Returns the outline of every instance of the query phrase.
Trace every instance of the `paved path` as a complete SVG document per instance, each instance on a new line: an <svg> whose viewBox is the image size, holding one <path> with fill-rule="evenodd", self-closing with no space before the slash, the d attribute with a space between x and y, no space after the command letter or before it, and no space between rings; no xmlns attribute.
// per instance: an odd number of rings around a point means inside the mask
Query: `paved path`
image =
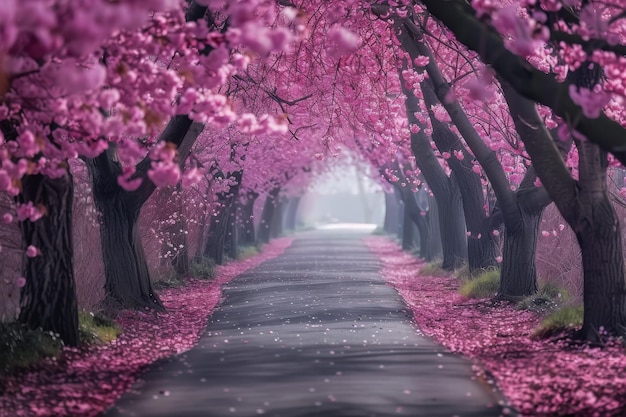
<svg viewBox="0 0 626 417"><path fill-rule="evenodd" d="M379 263L361 242L362 234L331 231L317 231L298 236L293 245L282 255L240 276L227 286L222 303L213 315L198 345L188 352L153 366L131 392L126 394L105 416L176 417L266 416L283 417L449 416L472 417L499 416L501 410L490 388L471 380L470 363L452 355L417 332L394 289L386 285L378 274Z"/></svg>

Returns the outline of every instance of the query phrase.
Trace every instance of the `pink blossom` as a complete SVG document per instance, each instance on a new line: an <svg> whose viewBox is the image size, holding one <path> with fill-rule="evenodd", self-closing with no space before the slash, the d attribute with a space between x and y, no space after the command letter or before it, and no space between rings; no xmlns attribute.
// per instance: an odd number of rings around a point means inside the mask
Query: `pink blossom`
<svg viewBox="0 0 626 417"><path fill-rule="evenodd" d="M13 222L13 216L9 213L4 213L2 217L2 222L5 224L9 224Z"/></svg>
<svg viewBox="0 0 626 417"><path fill-rule="evenodd" d="M327 46L326 51L330 57L336 59L355 52L360 45L360 39L358 35L343 27L335 26L328 31L326 36L327 38Z"/></svg>
<svg viewBox="0 0 626 417"><path fill-rule="evenodd" d="M186 188L198 183L203 179L202 174L198 169L194 167L185 171L182 177L182 184L183 188Z"/></svg>
<svg viewBox="0 0 626 417"><path fill-rule="evenodd" d="M17 287L21 288L25 286L26 282L26 281L25 277L18 277L16 281L16 283Z"/></svg>
<svg viewBox="0 0 626 417"><path fill-rule="evenodd" d="M492 233L494 236L499 236L500 234L499 230L493 230Z"/></svg>
<svg viewBox="0 0 626 417"><path fill-rule="evenodd" d="M29 245L26 249L26 256L30 258L33 258L37 256L38 254L38 249L34 246L33 245Z"/></svg>
<svg viewBox="0 0 626 417"><path fill-rule="evenodd" d="M175 185L179 180L181 175L179 166L175 163L169 162L152 162L151 167L148 171L147 175L154 184L159 187L162 186Z"/></svg>
<svg viewBox="0 0 626 417"><path fill-rule="evenodd" d="M117 181L118 185L125 190L131 192L137 190L143 181L140 177L132 179L131 178L134 173L134 169L125 169L122 175L118 175Z"/></svg>
<svg viewBox="0 0 626 417"><path fill-rule="evenodd" d="M429 57L425 56L417 56L413 61L414 65L418 67L424 67L428 65L430 61Z"/></svg>
<svg viewBox="0 0 626 417"><path fill-rule="evenodd" d="M23 156L32 157L40 151L39 146L34 135L30 130L26 130L19 135L17 139L19 146L19 152L17 153L19 156Z"/></svg>
<svg viewBox="0 0 626 417"><path fill-rule="evenodd" d="M604 90L595 92L586 88L578 88L573 85L569 85L569 93L572 101L581 107L585 116L589 118L598 118L602 110L609 102L611 98L611 93L603 91Z"/></svg>
<svg viewBox="0 0 626 417"><path fill-rule="evenodd" d="M436 119L442 122L447 123L451 122L451 119L447 111L441 104L438 104L433 106L432 105L431 109Z"/></svg>
<svg viewBox="0 0 626 417"><path fill-rule="evenodd" d="M542 236L545 237L549 237L550 235L550 233L549 232L544 230L544 231L541 232Z"/></svg>
<svg viewBox="0 0 626 417"><path fill-rule="evenodd" d="M43 212L39 208L34 206L32 202L29 202L25 204L21 204L17 205L16 209L17 217L19 221L23 221L27 219L34 222L39 219L43 216Z"/></svg>

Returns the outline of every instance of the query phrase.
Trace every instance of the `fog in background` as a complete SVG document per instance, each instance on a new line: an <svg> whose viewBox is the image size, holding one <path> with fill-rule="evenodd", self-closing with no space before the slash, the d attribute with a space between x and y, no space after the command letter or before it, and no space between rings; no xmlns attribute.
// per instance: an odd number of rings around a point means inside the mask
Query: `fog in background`
<svg viewBox="0 0 626 417"><path fill-rule="evenodd" d="M332 223L366 223L382 225L384 217L385 204L383 191L380 185L371 179L371 174L365 168L352 164L349 166L338 166L328 173L319 177L303 197L299 206L297 220L299 225L305 227L315 226Z"/></svg>

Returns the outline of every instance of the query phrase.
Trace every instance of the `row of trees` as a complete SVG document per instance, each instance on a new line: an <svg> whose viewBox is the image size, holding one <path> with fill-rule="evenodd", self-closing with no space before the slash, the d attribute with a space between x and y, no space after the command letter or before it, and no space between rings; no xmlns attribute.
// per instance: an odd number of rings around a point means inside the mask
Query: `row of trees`
<svg viewBox="0 0 626 417"><path fill-rule="evenodd" d="M602 331L622 335L626 325L626 289L621 230L607 186L607 168L626 162L625 72L625 8L616 1L509 1L497 5L483 1L308 1L237 0L233 2L160 0L132 3L101 1L88 5L73 1L54 2L55 7L42 7L39 1L11 2L0 14L6 36L0 47L0 130L2 134L0 190L15 200L4 221L21 223L24 256L19 320L31 327L55 331L70 345L78 342L72 249L72 197L75 181L88 180L99 217L107 306L164 310L152 283L138 227L141 211L158 187L173 187L174 215L163 235L175 270L185 274L191 257L222 263L226 255L235 257L240 243L262 242L279 233L285 217L292 226L298 199L313 177L346 151L375 168L381 182L404 201L407 222L418 229L422 257L435 258L440 244L443 268L453 269L467 262L471 272L501 266L500 298L515 300L538 291L534 256L542 210L553 201L577 237L583 260L585 317L581 338L597 339ZM186 219L191 211L199 230L196 254L186 253ZM265 199L259 230L252 229L253 205L260 198Z"/></svg>

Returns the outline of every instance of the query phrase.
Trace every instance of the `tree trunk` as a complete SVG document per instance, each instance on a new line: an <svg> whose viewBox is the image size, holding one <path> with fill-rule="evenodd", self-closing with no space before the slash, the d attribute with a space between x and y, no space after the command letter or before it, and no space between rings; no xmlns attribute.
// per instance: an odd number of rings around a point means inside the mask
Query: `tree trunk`
<svg viewBox="0 0 626 417"><path fill-rule="evenodd" d="M286 201L284 198L279 198L276 205L272 218L270 228L270 238L274 239L279 237L283 235L284 225L284 216Z"/></svg>
<svg viewBox="0 0 626 417"><path fill-rule="evenodd" d="M432 149L429 139L424 132L425 126L415 117L416 113L421 111L419 101L411 89L407 88L400 74L402 90L406 97L405 102L409 123L416 125L421 129L416 133L411 133L411 148L417 165L420 169L428 185L438 202L442 248L443 254L442 269L452 270L462 265L467 257L467 242L465 232L465 223L461 195L455 180L446 175Z"/></svg>
<svg viewBox="0 0 626 417"><path fill-rule="evenodd" d="M254 206L255 202L258 197L258 193L249 191L246 194L244 202L238 202L237 206L238 214L238 226L240 230L239 235L239 242L241 246L252 246L256 244L254 221Z"/></svg>
<svg viewBox="0 0 626 417"><path fill-rule="evenodd" d="M128 308L165 310L158 296L153 290L137 223L140 209L157 187L146 177L152 160L147 156L136 167L136 177L144 180L136 191L127 191L120 187L117 181L123 170L118 160L114 144L110 144L108 149L95 158L86 161L91 178L94 203L101 216L101 236L105 277L106 302L113 308ZM193 144L204 128L202 124L191 121L187 116L179 115L172 118L160 136L160 140L176 145L180 165L184 162Z"/></svg>
<svg viewBox="0 0 626 417"><path fill-rule="evenodd" d="M579 158L579 174L577 202L577 217L575 223L571 224L581 248L584 280L583 286L584 318L581 336L587 340L598 340L602 335L603 331L613 335L626 335L626 278L625 274L621 230L618 218L608 195L606 174L607 170L607 154L596 145L590 142L578 142Z"/></svg>
<svg viewBox="0 0 626 417"><path fill-rule="evenodd" d="M107 296L105 303L114 308L127 307L141 309L153 308L158 311L166 311L153 288L139 230L138 221L140 210L137 206L130 204L122 193L118 193L111 195L103 192L99 187L94 187L93 192L95 204L101 215L101 238L106 279L105 284L105 292Z"/></svg>
<svg viewBox="0 0 626 417"><path fill-rule="evenodd" d="M498 298L514 301L518 301L527 296L533 294L537 291L537 275L535 257L541 215L541 211L532 213L521 209L521 220L513 227L505 227L503 251L503 259L501 270L500 286L498 292Z"/></svg>
<svg viewBox="0 0 626 417"><path fill-rule="evenodd" d="M229 211L228 209L227 227L225 241L225 246L224 250L227 256L232 259L238 259L239 255L239 236L237 224L237 208L236 201L237 200L233 199L230 204Z"/></svg>
<svg viewBox="0 0 626 417"><path fill-rule="evenodd" d="M402 249L406 251L412 251L415 247L415 241L414 232L415 226L410 217L405 205L403 225L402 240Z"/></svg>
<svg viewBox="0 0 626 417"><path fill-rule="evenodd" d="M390 234L395 234L398 228L398 198L395 192L391 193L386 192L384 193L385 203L385 212L383 225L383 229L385 233Z"/></svg>
<svg viewBox="0 0 626 417"><path fill-rule="evenodd" d="M600 330L612 335L626 335L626 283L621 232L617 216L608 196L606 172L608 163L606 152L600 150L599 146L589 141L576 141L579 158L579 181L573 180L568 169L559 157L559 152L553 141L546 140L546 129L537 113L535 104L517 94L508 84L502 83L503 90L509 105L519 117L514 117L514 123L532 127L535 133L522 136L527 151L533 160L533 164L543 184L563 216L574 231L581 249L582 255L584 281L583 285L584 319L580 335L583 339L596 341L601 337Z"/></svg>
<svg viewBox="0 0 626 417"><path fill-rule="evenodd" d="M21 224L24 246L34 245L40 253L32 258L25 256L23 271L26 283L21 292L19 321L32 329L41 329L59 334L62 341L69 346L77 346L79 342L78 325L78 314L73 264L72 220L73 182L71 175L68 170L64 176L55 179L39 175L28 175L22 180L23 191L19 198L24 202L32 201L35 206L40 205L46 208L46 214L40 219L34 222L25 219Z"/></svg>
<svg viewBox="0 0 626 417"><path fill-rule="evenodd" d="M296 223L298 207L302 197L298 196L296 197L291 197L288 201L285 216L285 230L291 232L295 231L296 227Z"/></svg>
<svg viewBox="0 0 626 417"><path fill-rule="evenodd" d="M203 253L204 257L212 260L218 265L224 264L224 255L228 239L229 232L232 239L232 228L230 224L232 222L234 228L234 214L237 194L238 195L243 173L242 171L237 171L232 174L236 183L231 186L227 192L218 194L216 213L212 216L207 237L205 248ZM229 245L236 245L236 242L231 241ZM217 176L222 176L222 173L218 173ZM236 251L236 247L232 250Z"/></svg>
<svg viewBox="0 0 626 417"><path fill-rule="evenodd" d="M437 119L432 110L428 110L433 130L432 138L440 152L447 152L452 155L457 154L463 155L462 161L454 156L450 157L447 162L453 173L461 195L467 231L470 232L470 237L467 241L468 261L469 272L471 274L490 267L497 267L498 264L496 260L499 252L499 239L492 234L491 222L484 208L485 203L483 195L483 187L479 175L473 171L472 157L455 133L450 130L448 126ZM421 85L426 106L430 109L439 102L431 80L427 79ZM480 239L474 238L480 234Z"/></svg>
<svg viewBox="0 0 626 417"><path fill-rule="evenodd" d="M576 235L582 251L582 259L584 278L584 318L581 336L587 340L598 340L602 335L602 331L612 335L626 335L626 289L622 240L618 218L608 196L604 195L583 208L583 214L579 220Z"/></svg>
<svg viewBox="0 0 626 417"><path fill-rule="evenodd" d="M257 235L258 243L264 244L269 243L271 235L271 231L270 229L276 206L278 202L278 196L280 192L280 187L274 187L270 192L267 197L265 201L262 213L258 231Z"/></svg>
<svg viewBox="0 0 626 417"><path fill-rule="evenodd" d="M182 198L182 187L179 182L175 189L170 188L165 191L169 201L162 202L169 205L175 214L172 222L168 222L164 228L166 234L166 238L163 243L162 256L163 264L169 264L178 275L183 276L189 272L189 258L187 236L187 225ZM172 253L171 257L166 256L168 252Z"/></svg>

